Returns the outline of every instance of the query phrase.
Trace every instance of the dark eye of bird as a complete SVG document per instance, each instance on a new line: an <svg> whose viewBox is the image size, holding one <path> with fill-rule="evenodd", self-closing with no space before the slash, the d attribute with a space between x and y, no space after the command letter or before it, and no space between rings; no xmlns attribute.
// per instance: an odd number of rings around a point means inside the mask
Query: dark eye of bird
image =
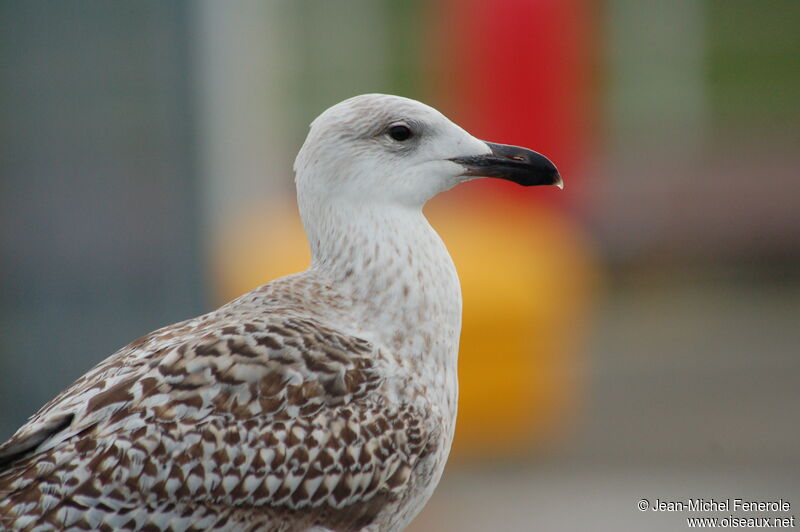
<svg viewBox="0 0 800 532"><path fill-rule="evenodd" d="M397 141L404 141L412 137L412 133L409 127L405 125L399 124L398 125L394 125L389 128L388 133L391 138Z"/></svg>

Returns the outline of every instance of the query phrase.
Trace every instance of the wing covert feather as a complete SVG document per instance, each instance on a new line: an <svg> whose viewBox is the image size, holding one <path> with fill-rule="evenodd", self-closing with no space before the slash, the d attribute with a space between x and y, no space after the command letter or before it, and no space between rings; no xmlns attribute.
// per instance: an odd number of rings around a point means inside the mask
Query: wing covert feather
<svg viewBox="0 0 800 532"><path fill-rule="evenodd" d="M410 405L389 405L374 392L384 383L383 356L368 341L336 331L310 319L270 317L245 323L198 327L191 339L174 342L174 332L164 328L120 350L43 408L18 434L40 427L38 434L61 418L61 432L80 436L34 439L0 476L0 495L31 501L30 490L38 491L52 519L63 522L74 506L89 508L98 501L129 515L127 523L115 522L114 526L143 526L133 509L143 505L153 510L167 503L184 507L187 514L211 507L263 508L265 512L305 512L312 524L336 523L367 524L386 500L401 496L416 462L427 452L432 440L424 411ZM8 506L0 506L0 517L9 517Z"/></svg>

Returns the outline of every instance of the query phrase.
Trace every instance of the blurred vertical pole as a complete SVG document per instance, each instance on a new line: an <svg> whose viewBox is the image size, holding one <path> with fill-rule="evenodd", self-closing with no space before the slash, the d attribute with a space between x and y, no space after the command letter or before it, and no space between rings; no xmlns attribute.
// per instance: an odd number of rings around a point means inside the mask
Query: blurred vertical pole
<svg viewBox="0 0 800 532"><path fill-rule="evenodd" d="M676 0L660 3L648 3L635 0L611 0L608 5L610 63L612 79L610 86L611 121L613 140L616 149L636 153L631 147L656 146L659 151L669 147L676 151L683 151L695 145L703 138L707 116L706 92L704 3L691 0Z"/></svg>
<svg viewBox="0 0 800 532"><path fill-rule="evenodd" d="M592 119L589 113L588 94L592 54L593 28L589 22L590 2L583 0L497 0L490 2L475 0L442 0L434 17L436 45L441 54L438 97L443 107L476 136L497 142L527 146L546 154L556 162L569 188L574 191L586 158ZM523 195L509 187L487 182L483 187L506 192L513 197L561 202L569 196L550 190L531 195Z"/></svg>
<svg viewBox="0 0 800 532"><path fill-rule="evenodd" d="M219 302L225 301L272 279L305 269L309 262L308 246L297 211L293 185L292 162L308 131L309 123L326 108L353 95L370 92L386 92L389 88L387 27L391 22L386 3L366 0L267 2L244 0L223 3L205 0L197 4L198 52L200 96L199 101L204 151L202 167L212 225L215 290Z"/></svg>
<svg viewBox="0 0 800 532"><path fill-rule="evenodd" d="M282 66L291 59L286 57L285 30L281 25L280 7L277 3L252 0L235 0L223 3L210 0L202 0L193 4L196 104L198 117L199 163L209 235L214 242L222 238L226 221L259 200L285 191L290 187L291 162L286 157L288 140L283 134L287 116L281 106L283 97L281 80Z"/></svg>
<svg viewBox="0 0 800 532"><path fill-rule="evenodd" d="M613 172L608 172L608 182L604 196L604 236L617 258L632 256L669 234L675 211L681 204L680 195L692 189L696 174L696 161L701 157L707 119L705 24L706 3L692 0L676 0L669 2L641 2L637 0L613 0L608 3L607 14L609 33L609 118L610 132L609 151ZM642 179L646 175L669 176L669 179Z"/></svg>
<svg viewBox="0 0 800 532"><path fill-rule="evenodd" d="M598 276L585 233L565 208L574 206L584 179L593 126L589 99L594 37L589 0L440 0L430 11L431 54L435 59L435 105L480 139L535 148L555 161L565 179L566 191L545 187L529 190L496 180L481 180L464 185L455 202L435 203L427 212L450 249L461 278L464 297L464 315L459 367L461 386L459 420L454 450L456 455L482 455L525 454L560 441L577 413L582 392L581 351L589 305Z"/></svg>
<svg viewBox="0 0 800 532"><path fill-rule="evenodd" d="M297 52L294 58L296 63L290 85L295 91L294 103L300 128L300 142L305 138L308 124L325 109L344 99L360 94L374 92L386 92L389 78L388 65L388 26L392 24L386 2L371 0L338 0L334 2L321 2L314 0L294 1L294 18L287 21L294 23L294 31L291 37L291 44Z"/></svg>

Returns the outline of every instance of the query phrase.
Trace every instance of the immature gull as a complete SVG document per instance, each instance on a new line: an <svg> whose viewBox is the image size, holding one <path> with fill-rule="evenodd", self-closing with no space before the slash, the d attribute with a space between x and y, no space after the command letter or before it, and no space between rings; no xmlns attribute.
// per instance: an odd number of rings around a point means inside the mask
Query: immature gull
<svg viewBox="0 0 800 532"><path fill-rule="evenodd" d="M140 530L391 531L403 529L423 507L440 479L453 438L457 403L457 354L461 320L461 293L456 271L445 247L420 210L432 195L478 176L498 177L526 185L562 185L555 167L544 157L527 149L481 142L427 105L401 97L373 94L354 97L332 107L315 120L295 162L298 203L313 256L307 271L272 281L203 316L163 328L130 343L87 373L45 406L0 447L0 528L18 530Z"/></svg>

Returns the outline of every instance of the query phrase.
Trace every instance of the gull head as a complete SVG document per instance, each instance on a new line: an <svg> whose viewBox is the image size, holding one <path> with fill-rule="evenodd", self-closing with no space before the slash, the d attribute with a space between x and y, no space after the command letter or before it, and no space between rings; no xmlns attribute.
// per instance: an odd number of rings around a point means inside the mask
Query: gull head
<svg viewBox="0 0 800 532"><path fill-rule="evenodd" d="M490 143L477 139L433 108L412 99L382 94L365 94L348 99L328 109L312 122L308 136L299 153L294 166L300 202L324 203L363 202L419 208L431 197L462 182L481 177L491 177L509 180L525 186L548 185L563 186L556 167L546 157L525 148Z"/></svg>

